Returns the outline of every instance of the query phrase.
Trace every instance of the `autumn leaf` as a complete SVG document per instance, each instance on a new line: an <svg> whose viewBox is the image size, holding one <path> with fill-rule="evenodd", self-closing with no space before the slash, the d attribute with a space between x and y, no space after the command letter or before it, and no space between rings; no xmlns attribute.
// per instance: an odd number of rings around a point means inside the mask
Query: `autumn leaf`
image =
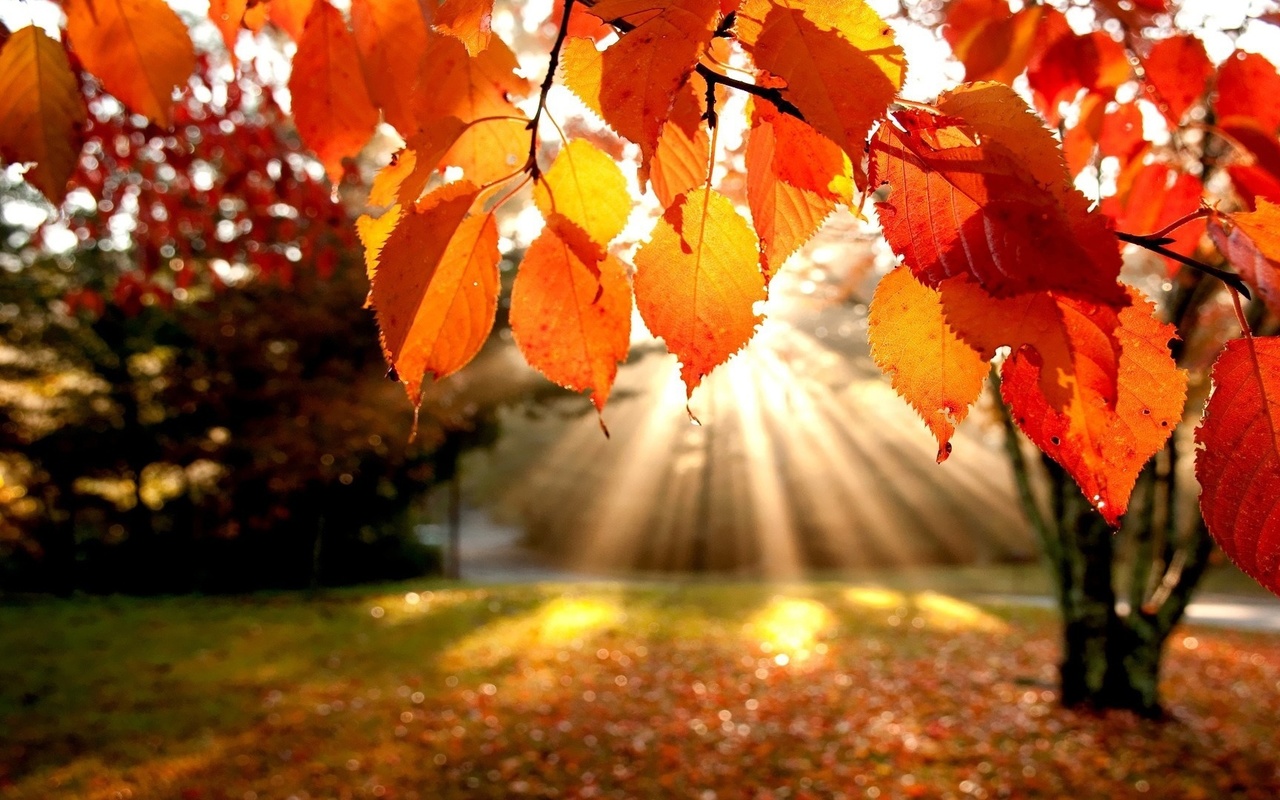
<svg viewBox="0 0 1280 800"><path fill-rule="evenodd" d="M894 388L918 413L938 441L937 462L942 463L951 454L950 440L956 427L967 415L970 407L980 395L987 372L987 361L975 350L959 338L946 322L938 292L919 283L906 268L898 268L885 275L877 285L868 316L871 355L882 371L889 377Z"/></svg>
<svg viewBox="0 0 1280 800"><path fill-rule="evenodd" d="M746 151L747 195L753 221L761 242L761 269L768 280L787 258L813 236L840 202L850 203L853 187L851 162L840 148L804 123L780 112L767 101L754 102Z"/></svg>
<svg viewBox="0 0 1280 800"><path fill-rule="evenodd" d="M1280 75L1273 64L1265 57L1259 54L1236 51L1219 66L1217 82L1217 95L1213 105L1218 118L1245 117L1253 119L1272 138L1280 125L1280 104L1268 101L1259 102L1259 98L1274 98L1280 95Z"/></svg>
<svg viewBox="0 0 1280 800"><path fill-rule="evenodd" d="M740 40L758 68L766 73L765 84L781 80L780 94L803 114L805 121L848 153L861 184L866 138L874 122L882 116L905 79L906 63L901 49L894 41L891 28L864 0L745 0L738 12L737 31Z"/></svg>
<svg viewBox="0 0 1280 800"><path fill-rule="evenodd" d="M428 23L419 0L351 0L351 19L367 89L375 105L382 109L385 120L406 136L415 131L414 92L421 62L428 45Z"/></svg>
<svg viewBox="0 0 1280 800"><path fill-rule="evenodd" d="M445 0L435 12L434 27L439 31L462 41L470 55L474 56L485 50L490 43L492 32L491 28L494 0Z"/></svg>
<svg viewBox="0 0 1280 800"><path fill-rule="evenodd" d="M1280 314L1280 205L1259 197L1256 211L1214 216L1208 226L1211 237L1221 252L1246 282L1257 289L1261 298L1273 314Z"/></svg>
<svg viewBox="0 0 1280 800"><path fill-rule="evenodd" d="M630 341L631 293L624 265L587 239L587 234L561 215L549 215L547 226L526 252L512 289L510 319L513 336L526 361L553 381L573 391L592 391L591 399L600 413L604 409L620 362L625 360Z"/></svg>
<svg viewBox="0 0 1280 800"><path fill-rule="evenodd" d="M534 189L534 202L546 219L558 214L579 228L600 247L608 245L622 230L631 211L632 203L624 176L614 160L585 140L577 139L563 147L550 168L541 177Z"/></svg>
<svg viewBox="0 0 1280 800"><path fill-rule="evenodd" d="M1006 4L1003 9L983 14L978 24L951 44L955 55L965 66L965 80L969 82L992 81L1010 84L1025 70L1034 53L1046 49L1053 38L1070 30L1060 12L1046 5L1028 6L1009 16ZM993 16L1001 11L1005 16Z"/></svg>
<svg viewBox="0 0 1280 800"><path fill-rule="evenodd" d="M696 76L678 92L669 117L663 126L657 146L651 158L641 164L640 181L648 180L655 195L664 209L673 204L676 198L703 183L707 176L710 153L710 139L703 115L704 96L694 85L699 82Z"/></svg>
<svg viewBox="0 0 1280 800"><path fill-rule="evenodd" d="M378 113L368 95L360 68L360 57L355 38L347 28L341 13L326 0L318 0L313 7L298 47L289 84L299 136L324 166L331 182L337 184L342 176L342 159L355 156L369 139L378 121Z"/></svg>
<svg viewBox="0 0 1280 800"><path fill-rule="evenodd" d="M922 283L935 288L947 277L966 274L996 296L1051 289L1117 307L1128 302L1117 281L1121 265L1117 242L1101 217L1090 212L1084 198L1072 184L1056 141L1012 90L1000 83L965 85L938 98L939 115L913 109L894 113L892 124L882 125L871 146L875 180L891 184L893 191L877 208L888 242Z"/></svg>
<svg viewBox="0 0 1280 800"><path fill-rule="evenodd" d="M88 71L101 81L105 89L134 111L165 127L172 125L171 111L174 90L185 86L195 67L194 49L186 26L164 0L68 0L64 7L67 17L67 34L77 56Z"/></svg>
<svg viewBox="0 0 1280 800"><path fill-rule="evenodd" d="M1203 421L1196 431L1197 444L1196 477L1201 485L1200 508L1209 531L1226 554L1246 573L1274 593L1280 593L1280 466L1280 337L1254 337L1229 341L1213 367L1212 376L1214 389L1205 408Z"/></svg>
<svg viewBox="0 0 1280 800"><path fill-rule="evenodd" d="M41 28L32 25L14 32L0 50L0 159L7 163L35 163L23 176L57 207L66 195L68 180L74 171L80 147L80 132L87 119L84 102L62 45L45 34Z"/></svg>
<svg viewBox="0 0 1280 800"><path fill-rule="evenodd" d="M1149 96L1172 126L1177 126L1188 109L1204 95L1207 81L1213 75L1213 65L1209 60L1202 41L1191 35L1181 35L1158 41L1146 57L1141 60L1145 79L1144 86Z"/></svg>
<svg viewBox="0 0 1280 800"><path fill-rule="evenodd" d="M269 20L283 31L296 42L300 42L304 34L305 26L313 9L314 4L320 2L327 2L327 0L268 0L263 3L266 7Z"/></svg>
<svg viewBox="0 0 1280 800"><path fill-rule="evenodd" d="M355 221L357 234L363 247L367 275L371 281L376 273L381 251L387 239L398 224L403 213L401 205L393 205L377 217L367 214L362 215Z"/></svg>
<svg viewBox="0 0 1280 800"><path fill-rule="evenodd" d="M376 173L371 184L368 199L368 204L375 207L388 207L401 203L412 206L421 194L421 190L414 194L411 190L402 191L405 182L413 177L419 170L417 154L413 148L405 148L392 155L390 162Z"/></svg>
<svg viewBox="0 0 1280 800"><path fill-rule="evenodd" d="M1131 78L1132 69L1124 47L1103 31L1096 31L1082 36L1066 35L1057 39L1029 67L1027 77L1033 91L1037 107L1052 126L1061 122L1060 104L1071 102L1081 89L1100 94L1107 99L1113 98L1116 89Z"/></svg>
<svg viewBox="0 0 1280 800"><path fill-rule="evenodd" d="M667 0L645 3L653 11L601 54L598 107L604 119L615 131L638 145L645 159L649 158L657 146L663 125L669 116L677 94L696 66L698 58L710 42L719 8L717 0ZM604 0L591 8L592 13L604 19L627 17L635 4L628 1Z"/></svg>
<svg viewBox="0 0 1280 800"><path fill-rule="evenodd" d="M499 288L497 230L492 214L466 216L481 191L474 183L462 181L441 187L424 197L414 209L407 211L383 244L373 280L371 295L387 360L394 366L414 405L419 403L424 375L443 378L462 368L482 347L494 322Z"/></svg>
<svg viewBox="0 0 1280 800"><path fill-rule="evenodd" d="M637 307L651 333L662 338L681 363L681 374L689 396L707 374L748 342L762 319L753 306L766 298L763 278L757 266L758 253L756 235L726 197L708 189L697 189L677 199L657 223L649 240L636 252L634 287Z"/></svg>
<svg viewBox="0 0 1280 800"><path fill-rule="evenodd" d="M248 7L248 0L210 0L208 16L218 30L222 38L233 67L237 64L235 50L244 17Z"/></svg>
<svg viewBox="0 0 1280 800"><path fill-rule="evenodd" d="M514 55L499 37L491 38L489 46L473 58L456 38L432 34L422 63L414 112L416 128L404 133L410 142L418 135L433 136L433 130L448 116L469 124L440 161L440 166L457 166L470 179L478 183L489 183L517 171L527 158L530 134L525 117L508 98L522 96L529 91L529 81L514 74L518 66Z"/></svg>
<svg viewBox="0 0 1280 800"><path fill-rule="evenodd" d="M1156 320L1154 306L1135 293L1131 304L1120 311L1112 337L1094 321L1100 311L1086 302L1067 298L1057 299L1065 329L1068 333L1074 361L1070 403L1059 409L1042 393L1041 371L1046 367L1037 354L1017 351L1002 365L1002 394L1017 424L1033 443L1067 470L1096 509L1114 527L1124 513L1141 468L1163 446L1182 417L1186 397L1187 375L1173 360L1167 343L1176 336L1174 327ZM1118 359L1113 344L1119 343Z"/></svg>
<svg viewBox="0 0 1280 800"><path fill-rule="evenodd" d="M959 276L942 281L938 288L946 322L963 341L980 353L984 360L992 360L1000 348L1009 347L1013 354L1025 349L1034 350L1040 364L1040 390L1054 409L1062 409L1070 403L1075 371L1073 337L1057 299L1050 292L1031 292L1006 297L994 296L966 276ZM1114 332L1119 323L1115 312L1108 307L1100 307L1098 313L1089 320L1091 326L1113 342L1113 351L1118 352L1119 344L1114 339Z"/></svg>

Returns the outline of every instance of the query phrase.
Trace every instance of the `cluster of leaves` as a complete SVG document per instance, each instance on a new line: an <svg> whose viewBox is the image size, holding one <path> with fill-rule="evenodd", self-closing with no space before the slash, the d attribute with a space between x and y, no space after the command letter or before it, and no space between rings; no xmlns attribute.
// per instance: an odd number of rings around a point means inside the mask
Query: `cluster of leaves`
<svg viewBox="0 0 1280 800"><path fill-rule="evenodd" d="M876 359L937 436L942 460L954 427L978 397L989 364L1004 347L1002 394L1023 432L1070 473L1099 512L1114 524L1125 511L1138 473L1182 418L1187 379L1169 352L1175 333L1143 296L1119 282L1122 243L1136 243L1274 303L1280 215L1280 115L1254 98L1280 80L1266 59L1236 53L1216 71L1194 37L1144 38L1166 2L1097 0L1090 9L1107 26L1078 35L1060 12L1038 3L1013 14L1002 0L958 0L947 9L947 36L969 79L927 106L900 98L908 64L891 26L862 0L565 0L552 12L557 34L531 117L513 102L535 93L507 44L493 32L493 0L353 2L349 20L326 0L214 3L210 14L228 42L271 19L298 41L290 86L298 134L336 180L382 118L400 132L407 145L374 182L369 204L386 210L359 220L385 354L417 404L425 377L452 375L477 353L493 325L500 290L497 210L530 180L546 227L530 247L512 291L510 320L516 341L529 363L566 388L589 391L601 411L628 345L632 306L678 358L688 392L753 337L772 274L842 204L859 211L872 191L887 241L903 262L876 291L871 334ZM1241 313L1245 337L1226 348L1214 373L1218 388L1199 433L1204 516L1223 548L1264 585L1279 588L1280 344L1253 334ZM160 126L173 122L168 96L192 68L191 42L163 0L108 3L68 0L66 42L105 89ZM66 49L37 30L22 29L0 52L5 158L38 163L32 181L59 198L83 113ZM548 91L558 78L640 155L639 185L652 191L664 211L629 267L611 250L635 203L616 160L588 137L565 142L547 170L539 162ZM1187 164L1152 160L1136 103L1114 103L1119 88L1131 80L1179 132L1211 112L1217 135L1250 154L1229 171L1238 203L1202 209L1197 171ZM721 97L726 88L748 93L744 215L729 192L712 187ZM1098 212L1073 185L1073 171L1103 156L1122 161L1116 192ZM1204 223L1240 277L1192 259ZM1039 116L1006 84L1025 72ZM1059 142L1043 124L1061 125L1067 107L1076 120Z"/></svg>
<svg viewBox="0 0 1280 800"><path fill-rule="evenodd" d="M1280 643L1274 635L1192 629L1171 640L1166 679L1174 690L1176 724L1054 709L1051 670L1057 639L1051 613L984 609L941 595L833 587L775 595L769 586L707 586L606 590L524 587L477 590L404 587L398 592L324 597L46 604L0 609L0 643L28 657L0 667L0 785L12 798L112 796L198 800L252 793L397 798L565 797L954 798L974 797L1271 798L1279 789L1274 719L1280 708ZM140 629L162 629L166 636L136 637Z"/></svg>

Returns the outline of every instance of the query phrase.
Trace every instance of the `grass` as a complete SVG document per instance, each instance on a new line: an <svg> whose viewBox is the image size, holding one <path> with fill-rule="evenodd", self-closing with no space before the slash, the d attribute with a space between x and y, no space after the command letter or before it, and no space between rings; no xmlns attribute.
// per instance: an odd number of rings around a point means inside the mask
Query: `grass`
<svg viewBox="0 0 1280 800"><path fill-rule="evenodd" d="M1274 797L1280 794L1280 637L1197 629L1177 631L1171 643L1164 687L1173 718L1163 723L1063 711L1055 705L1056 620L1048 611L980 606L936 593L830 584L781 586L705 584L529 586L474 588L421 583L326 593L218 598L44 600L0 606L0 798L156 798L262 800L269 798L728 797Z"/></svg>

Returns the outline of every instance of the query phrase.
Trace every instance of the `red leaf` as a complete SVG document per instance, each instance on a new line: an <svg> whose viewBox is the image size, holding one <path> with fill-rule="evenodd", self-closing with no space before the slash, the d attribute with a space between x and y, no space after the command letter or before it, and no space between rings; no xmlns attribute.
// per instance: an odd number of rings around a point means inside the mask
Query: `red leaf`
<svg viewBox="0 0 1280 800"><path fill-rule="evenodd" d="M1206 407L1203 421L1195 435L1201 449L1196 458L1196 476L1202 487L1200 506L1208 530L1229 557L1245 572L1271 591L1280 595L1280 433L1280 337L1258 337L1230 341L1216 362L1212 373L1214 388Z"/></svg>
<svg viewBox="0 0 1280 800"><path fill-rule="evenodd" d="M1149 55L1141 60L1145 75L1144 87L1149 97L1166 117L1172 126L1176 128L1187 110L1204 95L1207 81L1213 73L1213 67L1200 40L1192 35L1182 35L1159 41L1153 46Z"/></svg>
<svg viewBox="0 0 1280 800"><path fill-rule="evenodd" d="M1084 198L1072 185L1056 141L1011 89L1001 84L977 84L960 88L939 98L940 116L918 111L894 113L895 124L883 125L871 146L876 178L893 186L889 199L876 205L889 243L922 282L936 288L944 278L967 274L994 295L1010 295L1028 291L1055 290L1115 306L1125 305L1127 297L1116 281L1121 267L1117 242L1100 216L1090 213Z"/></svg>
<svg viewBox="0 0 1280 800"><path fill-rule="evenodd" d="M1280 206L1264 199L1258 199L1256 211L1214 217L1209 224L1209 232L1216 245L1245 281L1257 289L1260 296L1272 313L1280 315Z"/></svg>
<svg viewBox="0 0 1280 800"><path fill-rule="evenodd" d="M1236 116L1253 118L1269 135L1274 135L1280 124L1280 104L1269 100L1260 102L1260 98L1280 98L1280 76L1275 67L1268 59L1261 55L1236 51L1218 68L1217 95L1214 105L1218 118L1226 118Z"/></svg>

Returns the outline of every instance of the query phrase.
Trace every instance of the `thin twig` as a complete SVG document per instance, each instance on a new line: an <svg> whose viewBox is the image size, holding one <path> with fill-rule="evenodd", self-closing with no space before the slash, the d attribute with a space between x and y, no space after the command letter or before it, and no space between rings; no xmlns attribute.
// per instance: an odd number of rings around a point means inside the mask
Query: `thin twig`
<svg viewBox="0 0 1280 800"><path fill-rule="evenodd" d="M775 87L765 87L752 83L736 79L713 70L704 64L700 63L694 69L713 87L718 84L733 88L763 99L767 100L776 106L779 111L804 121L804 117L801 111L791 103L782 95L781 90Z"/></svg>
<svg viewBox="0 0 1280 800"><path fill-rule="evenodd" d="M545 109L548 95L555 81L555 75L558 69L560 54L564 42L567 37L572 9L576 0L565 0L559 28L556 38L550 52L548 69L540 88L539 101L534 115L526 127L531 131L529 154L525 166L534 182L539 181L541 173L537 161L538 133L538 124Z"/></svg>
<svg viewBox="0 0 1280 800"><path fill-rule="evenodd" d="M1197 271L1216 277L1224 283L1242 294L1247 298L1252 298L1247 286L1238 275L1216 268L1163 247L1163 243L1167 243L1166 239L1131 234L1120 231L1115 231L1116 237L1122 241L1140 246L1150 251L1174 260Z"/></svg>

